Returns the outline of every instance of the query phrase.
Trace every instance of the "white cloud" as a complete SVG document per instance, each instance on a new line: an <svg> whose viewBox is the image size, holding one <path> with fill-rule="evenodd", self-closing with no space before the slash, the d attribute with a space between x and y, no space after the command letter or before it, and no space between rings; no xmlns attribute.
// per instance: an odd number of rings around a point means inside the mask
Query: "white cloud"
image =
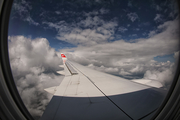
<svg viewBox="0 0 180 120"><path fill-rule="evenodd" d="M119 31L123 33L128 30L127 28L123 27L119 27L118 30Z"/></svg>
<svg viewBox="0 0 180 120"><path fill-rule="evenodd" d="M104 72L110 73L114 74L114 73L118 72L118 68L109 67L105 67L102 65L99 67L92 65L94 64L89 64L88 67L93 69L98 70Z"/></svg>
<svg viewBox="0 0 180 120"><path fill-rule="evenodd" d="M137 65L136 67L131 69L130 72L133 73L142 73L144 69L142 66Z"/></svg>
<svg viewBox="0 0 180 120"><path fill-rule="evenodd" d="M137 34L133 34L129 36L136 37L137 37Z"/></svg>
<svg viewBox="0 0 180 120"><path fill-rule="evenodd" d="M36 22L29 16L23 20L30 22L28 23L38 26L40 24Z"/></svg>
<svg viewBox="0 0 180 120"><path fill-rule="evenodd" d="M137 19L139 18L137 14L138 13L133 12L135 13L129 13L127 14L128 18L129 19L133 22Z"/></svg>
<svg viewBox="0 0 180 120"><path fill-rule="evenodd" d="M163 21L162 17L164 17L160 14L156 14L156 18L155 16L154 21L159 22Z"/></svg>
<svg viewBox="0 0 180 120"><path fill-rule="evenodd" d="M32 6L26 1L24 0L18 3L16 0L13 4L13 9L14 9L21 15L25 14L23 13L28 13L28 10L32 9Z"/></svg>
<svg viewBox="0 0 180 120"><path fill-rule="evenodd" d="M150 31L148 35L150 37L154 36L156 34L156 30L152 31Z"/></svg>
<svg viewBox="0 0 180 120"><path fill-rule="evenodd" d="M57 30L61 29L65 29L67 31L66 29L68 28L66 26L62 26L62 24L65 24L65 21L59 21L59 22L55 24L56 23L48 22L43 22L41 23L46 24L51 28L55 28ZM63 27L65 28L62 28Z"/></svg>
<svg viewBox="0 0 180 120"><path fill-rule="evenodd" d="M11 64L15 63L15 65L17 68L16 63L21 64L21 66L18 66L19 70L25 71L29 71L29 68L34 66L39 65L39 67L43 67L41 66L44 65L45 69L54 68L58 69L57 64L60 63L59 59L54 49L50 48L49 44L46 38L38 38L32 41L30 38L27 38L23 36L13 36L9 37L10 42L9 43L9 52ZM19 63L17 62L12 62L15 61L19 61ZM55 62L52 62L53 61Z"/></svg>
<svg viewBox="0 0 180 120"><path fill-rule="evenodd" d="M172 68L166 68L166 69L162 71L154 70L150 70L152 71L148 70L146 71L144 75L144 79L155 80L159 81L163 86L169 88L169 86L171 83L173 79L174 75Z"/></svg>
<svg viewBox="0 0 180 120"><path fill-rule="evenodd" d="M119 74L123 76L130 75L132 74L123 70L125 69L122 68L119 73Z"/></svg>
<svg viewBox="0 0 180 120"><path fill-rule="evenodd" d="M178 38L179 36L178 37L179 28L177 26L179 25L178 20L178 18L177 18L175 19L173 20L175 21L167 21L162 24L158 26L157 25L157 29L152 31L150 31L149 35L150 37L155 35L159 32L162 32L163 33L161 33L157 36L161 37L166 36L165 40L166 38L166 40L171 39L172 36L173 40L174 38ZM166 31L164 31L165 29ZM165 32L163 32L161 31L163 31ZM169 34L170 36L168 36Z"/></svg>
<svg viewBox="0 0 180 120"><path fill-rule="evenodd" d="M27 108L33 116L33 117L38 118L41 116L44 111L46 106L50 100L52 96L44 91L43 89L45 88L54 86L60 84L61 80L62 80L63 76L54 74L57 70L61 70L63 68L58 67L59 64L62 64L62 62L56 53L54 49L50 47L48 42L47 39L43 38L37 38L33 40L31 38L27 38L23 36L10 36L8 37L9 41L9 54L11 67L14 79L17 86L17 88L22 99Z"/></svg>
<svg viewBox="0 0 180 120"><path fill-rule="evenodd" d="M58 33L56 37L57 39L65 41L72 44L79 45L93 45L98 44L105 43L109 40L112 40L114 35L115 27L117 26L117 22L113 21L106 22L97 16L91 17L93 16L88 16L86 19L82 20L76 24L69 24L63 21L64 22L58 23L44 22L45 25L46 23L49 27L54 28L58 31Z"/></svg>
<svg viewBox="0 0 180 120"><path fill-rule="evenodd" d="M77 24L84 27L91 27L99 25L103 25L102 24L104 21L97 16L92 17L88 16L85 20L82 20Z"/></svg>

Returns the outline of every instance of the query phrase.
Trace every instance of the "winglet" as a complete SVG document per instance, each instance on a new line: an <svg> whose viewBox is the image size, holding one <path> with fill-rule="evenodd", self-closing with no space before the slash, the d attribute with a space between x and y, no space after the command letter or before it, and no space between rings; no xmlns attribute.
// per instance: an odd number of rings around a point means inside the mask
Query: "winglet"
<svg viewBox="0 0 180 120"><path fill-rule="evenodd" d="M65 55L62 53L61 54L62 59L67 59Z"/></svg>
<svg viewBox="0 0 180 120"><path fill-rule="evenodd" d="M65 73L65 75L74 75L79 73L71 66L72 65L67 62L66 63L67 58L66 57L62 52L61 55L63 61ZM60 72L60 74L61 74L61 73Z"/></svg>
<svg viewBox="0 0 180 120"><path fill-rule="evenodd" d="M62 52L61 55L64 65L66 61L68 59L66 57Z"/></svg>

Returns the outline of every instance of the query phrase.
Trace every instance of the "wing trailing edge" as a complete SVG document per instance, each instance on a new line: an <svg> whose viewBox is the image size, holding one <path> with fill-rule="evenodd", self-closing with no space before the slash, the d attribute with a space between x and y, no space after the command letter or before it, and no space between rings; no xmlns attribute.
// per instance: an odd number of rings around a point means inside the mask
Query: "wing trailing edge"
<svg viewBox="0 0 180 120"><path fill-rule="evenodd" d="M158 81L154 80L140 79L135 79L131 81L135 82L146 85L153 87L160 88L164 86Z"/></svg>
<svg viewBox="0 0 180 120"><path fill-rule="evenodd" d="M53 96L56 91L56 87L58 86L53 86L55 87L52 87L44 89L46 91L49 93L53 94Z"/></svg>
<svg viewBox="0 0 180 120"><path fill-rule="evenodd" d="M65 72L63 71L55 71L58 73L62 75L65 75Z"/></svg>

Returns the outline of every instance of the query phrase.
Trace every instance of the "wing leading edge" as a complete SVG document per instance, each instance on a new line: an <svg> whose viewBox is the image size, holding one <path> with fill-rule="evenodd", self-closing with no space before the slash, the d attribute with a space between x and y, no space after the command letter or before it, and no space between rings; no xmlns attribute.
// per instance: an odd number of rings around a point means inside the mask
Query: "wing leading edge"
<svg viewBox="0 0 180 120"><path fill-rule="evenodd" d="M144 85L134 82L118 77L97 71L87 68L81 65L68 60L64 54L61 54L63 61L64 66L65 76L61 84L58 86L46 89L44 89L54 95L42 116L41 120L56 120L63 119L71 120L69 119L78 120L98 120L103 119L120 120L118 119L129 120L146 119L152 116L154 111L156 110L161 103L164 97L165 93L163 90L156 88Z"/></svg>

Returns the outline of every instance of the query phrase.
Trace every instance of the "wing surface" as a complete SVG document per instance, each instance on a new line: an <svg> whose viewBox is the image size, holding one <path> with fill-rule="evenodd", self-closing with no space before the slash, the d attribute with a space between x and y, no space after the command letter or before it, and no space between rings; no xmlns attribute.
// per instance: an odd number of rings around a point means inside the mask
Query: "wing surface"
<svg viewBox="0 0 180 120"><path fill-rule="evenodd" d="M103 119L104 120L120 120L118 119L126 120L130 120L147 119L151 116L161 103L164 97L165 93L162 89L140 84L135 82L130 81L126 79L118 77L97 71L91 69L76 63L68 60L64 58L63 60L65 73L65 76L62 82L59 86L49 88L50 93L54 94L41 119L42 120L61 120L59 119L66 120L99 120ZM45 90L48 91L48 89Z"/></svg>

